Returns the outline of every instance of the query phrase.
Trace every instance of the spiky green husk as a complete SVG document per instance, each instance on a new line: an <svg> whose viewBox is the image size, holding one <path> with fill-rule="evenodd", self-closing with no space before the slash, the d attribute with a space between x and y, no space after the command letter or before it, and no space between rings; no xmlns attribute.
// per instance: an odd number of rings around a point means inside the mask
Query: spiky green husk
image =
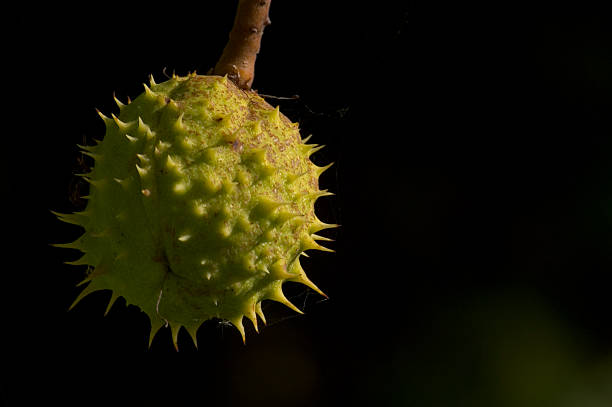
<svg viewBox="0 0 612 407"><path fill-rule="evenodd" d="M83 283L89 283L76 301L97 290L112 290L111 304L119 297L143 310L151 320L150 342L163 325L170 324L175 347L179 328L184 326L194 339L197 328L205 321L214 317L228 320L238 328L244 341L243 316L248 317L257 330L257 314L265 322L260 303L267 299L278 301L300 312L283 294L282 285L285 281L300 282L324 295L307 277L299 262L300 254L309 249L328 250L315 242L321 239L315 232L337 225L322 223L314 213L314 200L329 193L318 189L318 177L327 168L314 165L308 157L318 148L300 139L298 127L253 92L241 90L225 77L192 74L145 87L145 92L128 105L118 102L120 114L111 118L101 115L106 125L106 135L98 145L83 147L84 152L95 159L93 170L84 176L90 183L88 205L83 212L57 215L62 220L82 226L86 232L74 242L58 246L78 249L85 255L70 264L89 265L92 270Z"/></svg>

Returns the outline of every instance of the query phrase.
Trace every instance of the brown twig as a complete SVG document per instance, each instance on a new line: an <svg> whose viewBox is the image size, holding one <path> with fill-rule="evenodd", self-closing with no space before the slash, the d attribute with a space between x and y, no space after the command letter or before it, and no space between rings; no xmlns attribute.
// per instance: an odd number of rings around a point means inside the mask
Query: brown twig
<svg viewBox="0 0 612 407"><path fill-rule="evenodd" d="M230 33L228 42L219 60L213 70L214 75L226 75L240 88L250 90L253 82L255 61L259 51L264 28L271 23L269 16L269 11L271 0L240 0L238 6L233 27Z"/></svg>

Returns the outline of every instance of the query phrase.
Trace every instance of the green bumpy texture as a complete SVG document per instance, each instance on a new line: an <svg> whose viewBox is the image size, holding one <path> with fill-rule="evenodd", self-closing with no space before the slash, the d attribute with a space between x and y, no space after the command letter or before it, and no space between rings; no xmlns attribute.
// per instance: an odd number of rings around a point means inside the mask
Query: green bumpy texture
<svg viewBox="0 0 612 407"><path fill-rule="evenodd" d="M86 232L74 242L57 246L81 250L85 255L70 264L88 265L87 285L75 302L96 290L112 290L112 295L107 312L118 297L124 297L127 303L138 306L152 320L149 344L162 325L170 325L175 346L180 328L185 327L195 341L195 332L203 322L212 318L227 320L237 327L244 339L243 317L248 317L257 331L257 316L266 321L260 305L265 300L276 300L300 312L283 294L282 285L285 281L299 282L324 295L307 277L299 262L300 254L309 249L328 250L315 241L329 240L315 233L337 225L323 223L314 213L315 199L331 193L319 189L318 177L329 166L318 167L308 157L320 147L301 140L298 127L254 92L241 90L225 77L190 74L184 78L176 76L160 84L151 83L139 97L125 105L118 101L120 115L109 118L101 114L106 126L105 138L95 146L82 147L95 161L92 171L84 176L91 186L85 211L58 215L61 220L81 226Z"/></svg>

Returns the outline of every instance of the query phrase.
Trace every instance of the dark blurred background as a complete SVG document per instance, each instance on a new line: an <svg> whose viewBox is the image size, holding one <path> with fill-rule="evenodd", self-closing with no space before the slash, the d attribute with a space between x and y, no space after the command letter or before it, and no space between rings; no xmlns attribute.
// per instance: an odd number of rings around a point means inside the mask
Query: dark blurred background
<svg viewBox="0 0 612 407"><path fill-rule="evenodd" d="M601 407L612 405L612 304L610 289L612 262L612 41L608 10L467 4L330 1L273 1L252 88L263 94L294 99L270 99L316 143L328 145L312 157L316 164L336 163L321 179L321 186L337 193L316 203L321 219L343 227L321 233L334 239L335 254L315 252L304 263L310 278L330 296L329 301L297 285L286 284L287 295L306 313L300 317L276 303L265 304L269 323L257 335L249 324L245 346L235 328L210 320L198 331L199 351L183 331L175 353L168 330L162 330L147 351L148 321L144 314L120 301L103 317L109 294L96 292L68 313L85 269L63 264L78 255L48 244L75 240L81 230L56 220L49 210L68 212L79 209L71 199L81 157L76 146L103 137L104 126L95 111L116 112L112 92L122 101L139 95L150 73L160 82L168 74L206 73L220 55L232 25L236 1L133 3L23 4L5 9L3 35L4 96L2 150L5 232L2 298L0 401L7 405L126 406L198 405L205 406L520 406Z"/></svg>

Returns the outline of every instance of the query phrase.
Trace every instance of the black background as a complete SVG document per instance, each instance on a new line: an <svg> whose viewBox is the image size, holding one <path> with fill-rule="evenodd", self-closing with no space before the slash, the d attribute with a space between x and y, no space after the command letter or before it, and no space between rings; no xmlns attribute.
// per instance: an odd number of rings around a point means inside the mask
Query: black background
<svg viewBox="0 0 612 407"><path fill-rule="evenodd" d="M299 317L275 303L265 305L270 323L257 334L248 325L246 346L235 329L211 320L198 331L199 351L182 332L176 353L167 330L162 330L147 351L148 322L144 314L120 301L103 317L108 294L94 293L68 313L85 270L63 264L77 255L48 244L73 240L81 233L76 227L57 221L50 211L69 212L78 209L70 199L80 158L76 145L102 137L104 127L94 108L108 114L117 110L111 96L136 98L151 73L160 83L165 73L207 72L220 55L232 24L236 1L114 4L110 3L20 5L4 15L3 149L4 253L2 292L2 400L7 404L115 405L316 406L351 405L444 406L612 406L612 302L609 277L612 267L612 102L612 37L606 11L472 4L445 5L429 2L427 6L389 2L315 1L273 1L252 87L263 94L299 99L270 99L316 143L328 145L312 157L318 165L336 162L319 183L337 194L317 201L320 219L343 226L325 233L336 253L314 253L304 263L310 278L330 296L328 301L296 285L286 284L287 294L306 314Z"/></svg>

